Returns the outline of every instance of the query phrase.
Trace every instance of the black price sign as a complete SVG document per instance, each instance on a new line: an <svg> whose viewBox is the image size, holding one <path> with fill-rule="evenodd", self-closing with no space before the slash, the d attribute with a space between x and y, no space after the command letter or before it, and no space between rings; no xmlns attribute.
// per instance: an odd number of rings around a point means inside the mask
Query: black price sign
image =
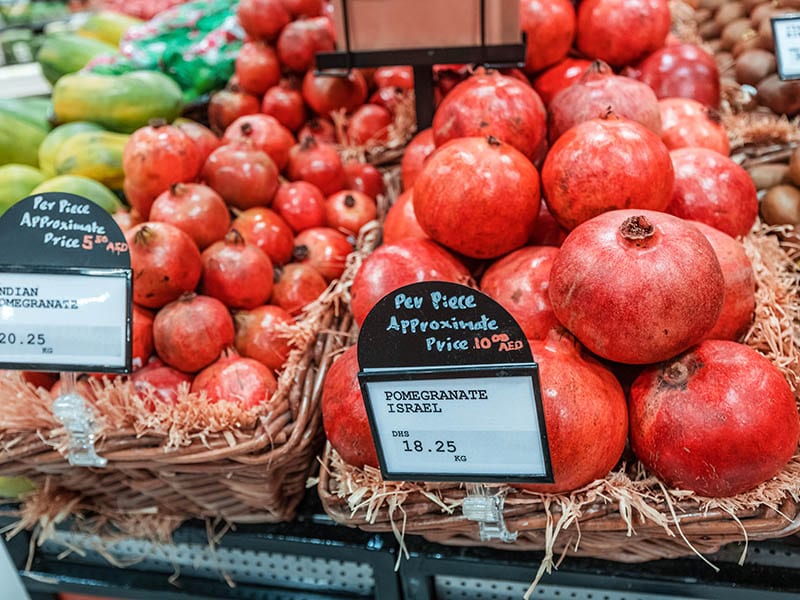
<svg viewBox="0 0 800 600"><path fill-rule="evenodd" d="M365 319L358 340L359 377L383 475L388 480L503 482L553 482L536 366L522 329L501 305L475 289L449 282L424 282L403 287L382 298Z"/></svg>

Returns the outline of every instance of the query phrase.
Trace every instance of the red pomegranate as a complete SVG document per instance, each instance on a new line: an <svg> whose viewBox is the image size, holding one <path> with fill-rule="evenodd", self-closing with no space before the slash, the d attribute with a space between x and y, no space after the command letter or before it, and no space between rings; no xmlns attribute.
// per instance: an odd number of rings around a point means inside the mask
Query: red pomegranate
<svg viewBox="0 0 800 600"><path fill-rule="evenodd" d="M721 313L713 329L707 334L706 339L723 339L737 341L747 332L753 319L755 307L755 283L752 265L741 243L724 233L703 223L692 221L691 223L701 231L712 246L720 263L725 283L725 294Z"/></svg>
<svg viewBox="0 0 800 600"><path fill-rule="evenodd" d="M475 137L458 139L441 148L429 159L414 185L414 208L420 226L433 239L455 251L473 258L492 258L500 256L524 245L532 234L539 210L540 194L539 174L529 160L513 147L490 136L486 138Z"/></svg>
<svg viewBox="0 0 800 600"><path fill-rule="evenodd" d="M316 17L322 15L324 11L325 0L280 0L288 12L295 18L305 17L306 18Z"/></svg>
<svg viewBox="0 0 800 600"><path fill-rule="evenodd" d="M239 50L235 62L235 71L240 88L246 92L254 95L261 96L271 87L275 85L280 81L281 73L281 64L274 49L262 41L245 41Z"/></svg>
<svg viewBox="0 0 800 600"><path fill-rule="evenodd" d="M133 305L132 316L132 343L131 348L133 369L137 369L146 364L153 352L153 322L154 318L151 312L139 306Z"/></svg>
<svg viewBox="0 0 800 600"><path fill-rule="evenodd" d="M151 361L142 368L137 370L132 374L131 378L135 391L141 395L153 396L166 403L176 403L181 385L184 384L187 392L192 381L191 376L166 365L160 360L156 358Z"/></svg>
<svg viewBox="0 0 800 600"><path fill-rule="evenodd" d="M208 403L215 403L221 400L234 402L245 408L250 408L268 401L277 389L277 382L270 369L253 359L239 357L234 355L222 357L198 374L193 381L191 391L198 394L205 394Z"/></svg>
<svg viewBox="0 0 800 600"><path fill-rule="evenodd" d="M343 190L328 197L325 202L326 222L329 227L347 234L356 235L363 226L377 218L377 204L370 196L355 190Z"/></svg>
<svg viewBox="0 0 800 600"><path fill-rule="evenodd" d="M291 21L291 16L284 6L282 0L240 0L237 9L237 14L239 22L250 37L256 39L263 39L269 41L275 38L278 34Z"/></svg>
<svg viewBox="0 0 800 600"><path fill-rule="evenodd" d="M232 89L220 90L211 96L208 109L209 121L213 131L220 135L237 119L243 116L257 114L260 109L259 97L242 91L237 86Z"/></svg>
<svg viewBox="0 0 800 600"><path fill-rule="evenodd" d="M379 67L375 72L373 77L375 84L378 88L384 88L388 87L401 88L405 90L414 90L414 84L413 68L408 66L388 66L384 67Z"/></svg>
<svg viewBox="0 0 800 600"><path fill-rule="evenodd" d="M167 364L181 371L192 373L199 371L216 360L224 349L232 344L234 339L234 328L231 316L224 304L216 298L193 294L186 294L163 308L157 313L154 323L154 344L159 357Z"/></svg>
<svg viewBox="0 0 800 600"><path fill-rule="evenodd" d="M273 371L281 369L289 354L290 350L289 338L290 334L289 328L295 324L295 319L285 310L279 306L263 305L248 311L238 311L234 317L235 325L235 348L244 357L251 358L260 362Z"/></svg>
<svg viewBox="0 0 800 600"><path fill-rule="evenodd" d="M646 364L668 359L703 339L719 318L724 296L724 280L720 266L713 249L702 233L685 221L663 213L641 210L620 210L604 213L578 226L563 243L552 267L550 281L550 299L557 318L591 351L606 359L627 364Z"/></svg>
<svg viewBox="0 0 800 600"><path fill-rule="evenodd" d="M344 164L345 182L346 189L362 192L371 198L376 199L386 191L382 174L377 168L368 163L353 160Z"/></svg>
<svg viewBox="0 0 800 600"><path fill-rule="evenodd" d="M360 146L372 143L385 143L389 138L389 128L393 122L392 114L384 107L373 104L364 104L357 109L351 117L347 127L347 134L350 144Z"/></svg>
<svg viewBox="0 0 800 600"><path fill-rule="evenodd" d="M223 142L227 144L248 140L252 142L253 146L267 154L272 160L279 171L283 170L287 165L290 151L297 141L289 130L280 124L277 119L268 115L252 115L250 116L242 117L233 122L224 133Z"/></svg>
<svg viewBox="0 0 800 600"><path fill-rule="evenodd" d="M337 144L337 136L336 129L332 122L326 119L316 118L311 118L298 132L297 139L303 141L310 138L318 144Z"/></svg>
<svg viewBox="0 0 800 600"><path fill-rule="evenodd" d="M667 212L682 218L699 221L716 228L733 237L744 236L749 232L756 220L758 213L758 202L756 188L748 173L731 159L714 151L703 148L685 148L672 151L671 155L675 173L675 183L671 202L667 208Z"/></svg>
<svg viewBox="0 0 800 600"><path fill-rule="evenodd" d="M329 285L321 274L311 265L303 263L291 263L277 271L278 276L273 288L272 303L284 309L292 315L298 315L307 306L319 298Z"/></svg>
<svg viewBox="0 0 800 600"><path fill-rule="evenodd" d="M458 283L466 283L470 281L470 275L466 268L452 255L431 240L407 238L390 244L386 242L366 258L355 275L351 290L351 309L355 320L360 325L374 305L384 296L394 290L409 284L425 281L448 281Z"/></svg>
<svg viewBox="0 0 800 600"><path fill-rule="evenodd" d="M112 216L113 219L119 227L122 232L125 233L135 226L144 222L144 220L135 209L129 209L121 208L115 212Z"/></svg>
<svg viewBox="0 0 800 600"><path fill-rule="evenodd" d="M325 208L325 198L320 190L312 184L304 181L281 183L273 201L273 209L292 229L296 233L312 227L321 227L326 225Z"/></svg>
<svg viewBox="0 0 800 600"><path fill-rule="evenodd" d="M545 421L554 478L554 484L516 484L515 487L549 493L569 492L580 488L606 476L621 458L627 440L628 418L625 396L619 383L612 374L578 344L571 335L559 328L552 330L544 340L531 342L531 350L538 367Z"/></svg>
<svg viewBox="0 0 800 600"><path fill-rule="evenodd" d="M259 206L266 206L270 204L277 190L279 183L279 172L273 160L264 152L248 142L242 141L221 146L210 155L202 170L202 179L231 206L243 210Z"/></svg>
<svg viewBox="0 0 800 600"><path fill-rule="evenodd" d="M579 80L592 64L590 60L573 58L565 58L565 59L541 73L537 78L533 80L533 86L541 98L547 108L549 107L556 94Z"/></svg>
<svg viewBox="0 0 800 600"><path fill-rule="evenodd" d="M384 221L383 228L383 243L388 244L393 243L406 238L416 238L423 239L428 238L427 234L423 231L418 222L414 211L413 198L413 188L409 188L399 196L389 210Z"/></svg>
<svg viewBox="0 0 800 600"><path fill-rule="evenodd" d="M649 56L638 67L639 74L638 78L652 88L658 98L684 97L693 99L711 108L718 108L720 101L720 74L713 56L709 54L699 47L691 44L680 44L662 48Z"/></svg>
<svg viewBox="0 0 800 600"><path fill-rule="evenodd" d="M326 196L343 189L346 180L342 162L335 148L331 145L324 143L318 143L312 138L304 138L301 143L294 146L290 151L287 172L289 178L294 181L303 180L316 185Z"/></svg>
<svg viewBox="0 0 800 600"><path fill-rule="evenodd" d="M429 128L416 134L406 147L401 163L401 170L403 189L410 190L413 186L417 178L429 156L435 151L436 145L434 141L433 130Z"/></svg>
<svg viewBox="0 0 800 600"><path fill-rule="evenodd" d="M794 396L782 374L771 362L747 346L730 341L708 340L672 360L648 368L633 384L630 395L631 447L646 467L671 487L690 490L703 496L728 497L747 491L777 475L797 450L800 427Z"/></svg>
<svg viewBox="0 0 800 600"><path fill-rule="evenodd" d="M231 229L236 229L247 242L256 246L266 253L274 265L281 265L291 260L294 244L294 237L291 227L275 211L261 207L257 207L245 211L235 218L231 225Z"/></svg>
<svg viewBox="0 0 800 600"><path fill-rule="evenodd" d="M556 94L549 107L549 137L551 144L572 127L581 122L601 117L611 110L619 117L635 121L643 125L658 135L661 135L661 121L657 98L648 86L629 78L615 75L608 65L595 61L592 65L577 82Z"/></svg>
<svg viewBox="0 0 800 600"><path fill-rule="evenodd" d="M345 269L347 257L353 250L353 246L346 235L330 227L318 227L304 230L296 236L293 256L296 261L313 267L329 282L341 276Z"/></svg>
<svg viewBox="0 0 800 600"><path fill-rule="evenodd" d="M325 434L331 445L346 463L359 467L368 466L378 468L379 464L358 379L359 366L357 356L357 348L354 344L334 361L325 379L321 401L321 407Z"/></svg>
<svg viewBox="0 0 800 600"><path fill-rule="evenodd" d="M199 150L190 137L177 127L167 124L162 120L153 120L150 125L139 129L130 136L123 151L122 164L127 184L136 188L138 194L129 198L129 203L146 219L149 215L150 207L157 196L168 189L174 183L193 181L197 176L201 167Z"/></svg>
<svg viewBox="0 0 800 600"><path fill-rule="evenodd" d="M571 230L583 222L609 210L635 208L663 211L671 202L674 177L669 151L657 135L637 122L618 118L614 114L580 123L563 134L549 152L542 171L543 190L549 211L562 227Z"/></svg>
<svg viewBox="0 0 800 600"><path fill-rule="evenodd" d="M301 92L287 85L276 85L267 90L263 97L261 105L261 112L274 118L290 131L294 132L301 128L307 119L307 113Z"/></svg>
<svg viewBox="0 0 800 600"><path fill-rule="evenodd" d="M525 60L525 70L530 73L535 73L564 59L572 45L575 33L576 23L576 15L571 0L521 0L520 5L520 28L527 36L527 46Z"/></svg>
<svg viewBox="0 0 800 600"><path fill-rule="evenodd" d="M240 233L235 229L231 229L224 239L211 245L202 253L203 271L200 290L203 294L216 298L232 309L251 309L264 303L270 298L273 286L273 265L266 253L256 246L245 242Z"/></svg>
<svg viewBox="0 0 800 600"><path fill-rule="evenodd" d="M165 223L145 222L133 228L126 233L126 238L129 248L133 278L133 302L147 308L159 308L176 299L184 293L194 290L200 278L202 268L199 249L192 239L185 233L176 227Z"/></svg>
<svg viewBox="0 0 800 600"><path fill-rule="evenodd" d="M56 373L33 371L22 371L21 373L24 380L29 384L36 388L40 387L49 390L55 385L56 385L59 379L59 375Z"/></svg>
<svg viewBox="0 0 800 600"><path fill-rule="evenodd" d="M280 63L290 70L300 73L313 70L316 53L321 52L330 52L335 50L334 33L326 16L308 19L296 20L286 26L281 32L277 42L277 50Z"/></svg>
<svg viewBox="0 0 800 600"><path fill-rule="evenodd" d="M588 57L602 60L616 67L632 64L664 45L671 25L671 16L667 0L583 0L578 9L576 47Z"/></svg>
<svg viewBox="0 0 800 600"><path fill-rule="evenodd" d="M207 158L221 143L220 139L209 129L203 125L194 121L183 118L178 118L172 124L180 129L194 141L199 153L199 160L200 164L204 164Z"/></svg>
<svg viewBox="0 0 800 600"><path fill-rule="evenodd" d="M211 188L201 184L187 183L185 184L175 184L155 200L151 209L151 220L171 224L189 235L201 250L223 237L227 231L230 223L230 215L223 199Z"/></svg>
<svg viewBox="0 0 800 600"><path fill-rule="evenodd" d="M367 85L363 76L359 71L354 69L350 71L347 77L333 76L324 74L316 75L313 69L307 72L303 80L302 93L307 104L319 115L326 116L334 111L342 109L349 113L365 103L368 93Z"/></svg>
<svg viewBox="0 0 800 600"><path fill-rule="evenodd" d="M570 232L561 227L549 211L543 197L540 203L540 209L539 214L534 232L529 241L529 245L536 246L551 246L560 247Z"/></svg>
<svg viewBox="0 0 800 600"><path fill-rule="evenodd" d="M730 155L730 145L727 133L721 122L719 113L694 100L687 98L667 98L659 101L659 106L662 123L662 139L669 150L687 147L702 147L716 151L726 156Z"/></svg>
<svg viewBox="0 0 800 600"><path fill-rule="evenodd" d="M434 116L432 128L437 148L453 139L474 136L492 136L516 148L532 162L542 160L546 151L546 112L543 104L534 89L515 78L504 76L496 72L488 72L471 77L458 85L442 102Z"/></svg>
<svg viewBox="0 0 800 600"><path fill-rule="evenodd" d="M528 246L515 251L495 262L485 271L480 283L480 289L503 306L518 323L529 340L545 339L552 328L559 325L552 308L548 293L550 273L554 261L559 252L558 248L550 246L532 247Z"/></svg>

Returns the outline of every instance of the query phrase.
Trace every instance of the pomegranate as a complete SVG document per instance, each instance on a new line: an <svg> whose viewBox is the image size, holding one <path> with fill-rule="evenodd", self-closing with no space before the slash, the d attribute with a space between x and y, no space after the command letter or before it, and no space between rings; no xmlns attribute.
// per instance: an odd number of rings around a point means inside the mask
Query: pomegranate
<svg viewBox="0 0 800 600"><path fill-rule="evenodd" d="M657 98L648 86L629 78L615 75L606 64L595 61L592 65L576 83L556 94L549 107L549 138L552 145L564 132L581 122L601 117L611 110L619 117L635 121L643 125L658 135L661 135L661 120Z"/></svg>
<svg viewBox="0 0 800 600"><path fill-rule="evenodd" d="M191 293L183 296L167 305L157 313L154 323L154 344L159 357L167 364L181 371L192 373L204 368L216 360L224 349L234 342L234 328L231 316L224 304L217 299Z"/></svg>
<svg viewBox="0 0 800 600"><path fill-rule="evenodd" d="M135 370L146 364L153 352L153 316L151 312L139 306L133 305L132 316L132 344L131 348L132 358L132 365Z"/></svg>
<svg viewBox="0 0 800 600"><path fill-rule="evenodd" d="M318 227L304 230L296 236L293 256L295 260L313 267L329 282L341 276L345 269L347 257L353 250L353 246L346 236L338 231L329 227Z"/></svg>
<svg viewBox="0 0 800 600"><path fill-rule="evenodd" d="M303 180L316 185L326 196L343 189L346 179L342 162L335 148L331 145L323 143L318 143L312 138L303 138L301 143L294 146L290 151L287 172L289 178L294 181Z"/></svg>
<svg viewBox="0 0 800 600"><path fill-rule="evenodd" d="M352 69L346 77L326 75L316 75L313 70L309 70L304 77L302 87L302 93L306 102L317 114L325 116L336 110L344 109L348 113L365 103L368 93L367 84L362 74L358 70Z"/></svg>
<svg viewBox="0 0 800 600"><path fill-rule="evenodd" d="M307 119L307 114L304 101L300 92L287 85L277 85L267 90L262 100L261 112L277 119L279 123L289 130L294 132L301 128Z"/></svg>
<svg viewBox="0 0 800 600"><path fill-rule="evenodd" d="M345 182L345 188L361 192L373 199L376 199L386 191L382 174L377 168L370 164L357 161L350 161L344 164Z"/></svg>
<svg viewBox="0 0 800 600"><path fill-rule="evenodd" d="M414 90L414 84L413 68L409 66L386 66L384 67L379 67L375 72L373 77L375 84L378 88L386 88L390 87L397 88L401 88L405 90Z"/></svg>
<svg viewBox="0 0 800 600"><path fill-rule="evenodd" d="M49 390L58 382L59 375L56 373L33 371L22 371L21 373L24 380L29 384L37 388L40 387Z"/></svg>
<svg viewBox="0 0 800 600"><path fill-rule="evenodd" d="M208 403L215 403L221 400L234 402L245 408L254 407L269 400L277 389L277 382L271 370L255 360L231 355L224 356L198 374L193 381L191 388L192 393L204 394Z"/></svg>
<svg viewBox="0 0 800 600"><path fill-rule="evenodd" d="M267 154L280 172L287 166L290 151L297 141L289 130L280 124L277 119L268 115L252 115L239 118L230 125L223 135L223 142L227 144L248 140L252 143L253 147Z"/></svg>
<svg viewBox="0 0 800 600"><path fill-rule="evenodd" d="M722 125L720 115L715 110L707 108L697 101L687 98L667 98L659 101L659 106L662 123L662 139L669 150L687 147L704 147L718 152L726 156L730 155L730 145L726 130Z"/></svg>
<svg viewBox="0 0 800 600"><path fill-rule="evenodd" d="M520 28L527 36L527 47L525 59L525 68L527 72L534 73L559 62L565 58L572 45L575 34L576 24L576 15L571 0L521 0L520 5Z"/></svg>
<svg viewBox="0 0 800 600"><path fill-rule="evenodd" d="M176 403L182 383L188 392L192 380L190 376L178 370L166 365L160 360L156 358L132 374L131 379L135 391L141 395L151 395L165 403Z"/></svg>
<svg viewBox="0 0 800 600"><path fill-rule="evenodd" d="M667 0L583 0L578 8L576 45L579 50L591 58L599 59L616 67L632 64L664 45L671 25L671 17Z"/></svg>
<svg viewBox="0 0 800 600"><path fill-rule="evenodd" d="M401 162L401 170L403 189L407 190L411 189L429 156L433 153L436 147L433 135L433 130L429 128L417 133L407 146Z"/></svg>
<svg viewBox="0 0 800 600"><path fill-rule="evenodd" d="M559 328L551 331L543 341L531 341L531 350L538 365L542 400L554 480L553 484L514 484L518 487L539 492L556 493L573 491L605 477L621 458L627 440L628 422L627 406L623 390L613 374L592 357L566 332Z"/></svg>
<svg viewBox="0 0 800 600"><path fill-rule="evenodd" d="M383 228L383 243L388 244L393 243L405 238L416 238L423 239L428 238L427 234L423 231L418 222L414 211L413 198L413 188L409 188L399 196L389 210L384 221Z"/></svg>
<svg viewBox="0 0 800 600"><path fill-rule="evenodd" d="M699 47L691 44L680 44L665 47L648 56L637 69L641 73L637 78L652 88L658 98L682 97L693 99L711 108L718 108L720 101L720 74L713 56L709 54Z"/></svg>
<svg viewBox="0 0 800 600"><path fill-rule="evenodd" d="M364 104L355 111L351 117L347 127L347 134L350 144L361 146L370 143L383 143L389 140L389 128L393 122L392 114L386 108L373 104Z"/></svg>
<svg viewBox="0 0 800 600"><path fill-rule="evenodd" d="M295 319L285 310L278 306L267 305L257 307L252 310L237 312L235 316L235 348L244 357L255 359L274 371L280 370L290 353L289 334L288 328L295 324Z"/></svg>
<svg viewBox="0 0 800 600"><path fill-rule="evenodd" d="M378 469L379 464L358 379L359 366L357 356L357 348L354 344L335 360L326 376L322 393L321 406L324 430L327 438L332 446L346 463L359 467L370 466Z"/></svg>
<svg viewBox="0 0 800 600"><path fill-rule="evenodd" d="M167 124L162 120L153 120L150 125L139 129L130 136L123 150L122 164L127 184L136 188L137 194L128 198L129 202L143 217L148 218L151 205L155 198L175 183L193 181L197 176L201 167L199 150L190 137L177 127Z"/></svg>
<svg viewBox="0 0 800 600"><path fill-rule="evenodd" d="M704 235L712 246L720 263L725 283L725 293L721 313L714 327L705 339L724 339L738 341L747 331L752 321L755 308L755 281L752 265L741 243L724 233L703 223L691 221Z"/></svg>
<svg viewBox="0 0 800 600"><path fill-rule="evenodd" d="M272 297L272 302L293 315L297 315L307 306L316 300L326 291L328 284L320 273L311 265L303 263L291 263L277 271L278 277L274 285Z"/></svg>
<svg viewBox="0 0 800 600"><path fill-rule="evenodd" d="M529 245L536 246L551 246L560 247L563 242L566 238L569 232L559 225L547 208L544 198L540 201L540 209L535 229L529 241Z"/></svg>
<svg viewBox="0 0 800 600"><path fill-rule="evenodd" d="M251 309L266 302L271 296L273 284L273 265L268 256L257 246L246 243L237 229L231 229L224 239L213 244L202 253L203 271L200 291L204 294L218 299L231 309Z"/></svg>
<svg viewBox="0 0 800 600"><path fill-rule="evenodd" d="M277 42L277 50L280 63L290 70L300 73L313 70L316 53L321 52L330 52L335 50L334 34L329 21L326 17L319 17L294 21L286 26L282 31Z"/></svg>
<svg viewBox="0 0 800 600"><path fill-rule="evenodd" d="M755 223L758 213L758 202L756 188L748 173L731 159L714 151L703 148L684 148L670 152L675 172L675 183L671 202L666 211L682 218L703 222L724 232L733 237L746 235Z"/></svg>
<svg viewBox="0 0 800 600"><path fill-rule="evenodd" d="M275 211L262 207L258 207L244 211L233 221L231 228L236 229L247 242L256 246L266 253L274 264L281 265L291 260L294 244L294 236L292 230L286 222Z"/></svg>
<svg viewBox="0 0 800 600"><path fill-rule="evenodd" d="M557 318L591 351L608 360L631 364L646 364L668 359L703 339L712 328L720 315L724 294L723 275L712 246L696 228L682 220L663 213L635 209L613 211L601 214L577 227L564 242L551 270L550 299Z"/></svg>
<svg viewBox="0 0 800 600"><path fill-rule="evenodd" d="M260 103L257 96L241 91L237 86L231 89L221 90L211 96L208 109L209 121L213 131L220 135L237 119L243 116L259 113Z"/></svg>
<svg viewBox="0 0 800 600"><path fill-rule="evenodd" d="M122 232L125 233L135 226L144 222L141 216L135 209L129 209L121 208L112 215L113 219Z"/></svg>
<svg viewBox="0 0 800 600"><path fill-rule="evenodd" d="M539 174L527 158L513 147L490 136L486 138L471 137L454 140L440 149L429 160L414 185L414 208L420 226L430 237L455 251L474 258L495 258L524 245L531 235L538 215L540 196Z"/></svg>
<svg viewBox="0 0 800 600"><path fill-rule="evenodd" d="M646 467L672 487L691 490L703 496L728 497L747 491L778 474L797 450L800 427L794 396L782 374L771 362L747 346L730 341L708 340L672 360L648 368L633 384L630 395L631 447Z"/></svg>
<svg viewBox="0 0 800 600"><path fill-rule="evenodd" d="M304 17L308 18L323 15L325 2L324 0L281 0L284 7L294 18Z"/></svg>
<svg viewBox="0 0 800 600"><path fill-rule="evenodd" d="M254 95L261 96L271 87L275 85L280 81L281 73L281 64L274 49L262 41L245 41L239 50L235 62L235 71L240 88L244 91Z"/></svg>
<svg viewBox="0 0 800 600"><path fill-rule="evenodd" d="M192 239L185 233L176 227L165 223L145 222L133 228L126 233L126 238L129 248L133 279L133 302L147 308L159 308L176 299L184 293L194 290L200 278L202 268L199 249Z"/></svg>
<svg viewBox="0 0 800 600"><path fill-rule="evenodd" d="M296 233L312 227L321 227L326 225L325 210L325 198L316 186L304 181L281 183L273 202L273 208L277 213L292 229Z"/></svg>
<svg viewBox="0 0 800 600"><path fill-rule="evenodd" d="M591 61L585 59L569 58L565 59L541 73L537 78L533 80L533 86L541 98L547 108L549 107L556 94L579 80L591 65Z"/></svg>
<svg viewBox="0 0 800 600"><path fill-rule="evenodd" d="M275 38L278 34L291 20L290 14L284 6L282 0L241 0L238 5L237 14L239 22L250 37L256 39L263 39L269 41Z"/></svg>
<svg viewBox="0 0 800 600"><path fill-rule="evenodd" d="M533 162L543 159L546 151L546 114L544 106L537 94L531 87L514 78L501 75L495 71L473 76L458 85L441 104L435 113L432 128L437 148L453 139L474 136L492 136L514 147Z"/></svg>
<svg viewBox="0 0 800 600"><path fill-rule="evenodd" d="M619 118L612 114L602 118L585 121L568 130L556 141L548 155L542 170L542 183L549 212L563 228L571 230L583 222L609 210L635 208L662 211L670 204L675 178L668 149L657 135L637 122Z"/></svg>
<svg viewBox="0 0 800 600"><path fill-rule="evenodd" d="M220 139L209 129L203 125L189 119L179 118L172 123L180 129L194 141L198 150L200 163L204 164L207 158L221 143Z"/></svg>
<svg viewBox="0 0 800 600"><path fill-rule="evenodd" d="M201 184L188 183L184 184L179 183L172 186L155 200L151 209L151 220L171 224L188 234L201 250L223 237L229 228L230 215L223 199L211 188Z"/></svg>
<svg viewBox="0 0 800 600"><path fill-rule="evenodd" d="M356 321L360 326L368 313L379 300L392 291L409 284L425 281L448 281L458 283L466 283L470 281L470 275L466 268L452 255L431 240L407 238L393 243L385 243L366 258L355 275L351 290L351 310Z"/></svg>
<svg viewBox="0 0 800 600"><path fill-rule="evenodd" d="M279 172L273 160L264 152L248 142L242 141L221 146L210 155L203 168L202 175L205 182L221 196L229 205L242 210L259 206L266 206L270 204L277 190L279 183Z"/></svg>
<svg viewBox="0 0 800 600"><path fill-rule="evenodd" d="M297 135L297 139L302 141L311 138L318 144L337 144L337 136L336 129L332 122L326 119L318 118L311 118L302 128Z"/></svg>
<svg viewBox="0 0 800 600"><path fill-rule="evenodd" d="M375 200L363 193L355 190L343 190L328 197L325 202L326 220L328 226L348 234L357 235L361 227L377 218L377 208Z"/></svg>
<svg viewBox="0 0 800 600"><path fill-rule="evenodd" d="M495 262L485 271L480 283L480 290L500 303L516 320L529 340L545 339L550 329L559 325L552 308L548 293L550 273L553 262L558 254L559 249L549 246L525 247L515 251Z"/></svg>

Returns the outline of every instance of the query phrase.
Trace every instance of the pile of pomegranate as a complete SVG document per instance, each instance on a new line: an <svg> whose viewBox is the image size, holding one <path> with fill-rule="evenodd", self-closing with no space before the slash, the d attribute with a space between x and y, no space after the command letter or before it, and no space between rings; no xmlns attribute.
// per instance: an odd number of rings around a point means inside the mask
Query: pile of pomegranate
<svg viewBox="0 0 800 600"><path fill-rule="evenodd" d="M403 194L393 205L385 221L384 244L363 262L352 283L352 311L359 325L380 297L406 284L422 281L478 282L478 287L505 307L523 328L538 364L555 484L526 486L536 491L569 492L602 478L618 464L628 441L639 460L665 483L706 496L731 496L751 489L777 475L797 450L800 425L794 394L778 367L741 342L755 315L755 285L752 267L740 240L755 224L759 205L755 186L746 172L729 158L729 142L715 112L720 100L720 77L712 58L698 48L671 39L668 0L583 0L576 10L569 0L520 0L521 18L529 42L525 73L477 69L467 78L445 87L431 129L417 133L402 161ZM330 442L344 460L356 466L378 466L357 377L354 347L335 361L326 380L322 404L324 426Z"/></svg>

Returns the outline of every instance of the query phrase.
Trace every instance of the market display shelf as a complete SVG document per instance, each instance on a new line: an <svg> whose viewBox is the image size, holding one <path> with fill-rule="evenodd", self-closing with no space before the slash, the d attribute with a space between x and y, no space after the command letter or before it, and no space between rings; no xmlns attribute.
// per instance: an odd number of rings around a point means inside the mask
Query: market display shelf
<svg viewBox="0 0 800 600"><path fill-rule="evenodd" d="M39 63L28 63L17 65L11 65L0 68L0 98L19 98L44 95L51 93L51 86L44 77Z"/></svg>

